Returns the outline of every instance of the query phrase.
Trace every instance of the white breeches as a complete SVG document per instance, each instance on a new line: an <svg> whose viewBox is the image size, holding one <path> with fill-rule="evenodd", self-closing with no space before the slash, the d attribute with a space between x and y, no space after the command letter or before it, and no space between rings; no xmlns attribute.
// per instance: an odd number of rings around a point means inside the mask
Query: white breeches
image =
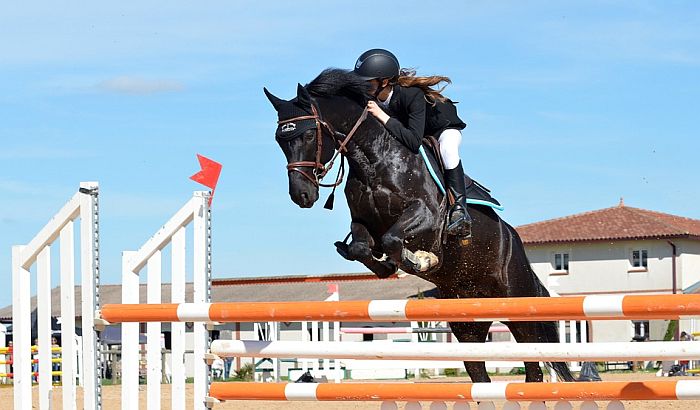
<svg viewBox="0 0 700 410"><path fill-rule="evenodd" d="M453 169L457 167L460 161L459 152L459 146L463 137L459 129L447 129L442 132L439 137L440 151L445 169Z"/></svg>

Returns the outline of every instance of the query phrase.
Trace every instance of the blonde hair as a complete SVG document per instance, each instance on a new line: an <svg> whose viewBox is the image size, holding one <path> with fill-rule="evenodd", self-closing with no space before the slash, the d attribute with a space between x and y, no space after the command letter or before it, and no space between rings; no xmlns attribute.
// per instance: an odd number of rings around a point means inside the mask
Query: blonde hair
<svg viewBox="0 0 700 410"><path fill-rule="evenodd" d="M428 102L434 105L436 101L443 102L448 98L442 95L442 92L451 82L450 78L445 76L416 76L416 70L402 68L394 83L404 87L418 87L425 93L426 99ZM431 88L443 82L447 84L438 89Z"/></svg>

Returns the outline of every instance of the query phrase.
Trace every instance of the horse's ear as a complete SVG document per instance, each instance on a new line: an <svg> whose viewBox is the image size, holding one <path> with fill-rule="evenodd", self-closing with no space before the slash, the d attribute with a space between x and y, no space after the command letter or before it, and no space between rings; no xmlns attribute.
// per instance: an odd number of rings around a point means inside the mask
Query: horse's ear
<svg viewBox="0 0 700 410"><path fill-rule="evenodd" d="M300 84L298 84L297 93L297 98L299 103L303 106L307 107L311 107L311 97L305 87Z"/></svg>
<svg viewBox="0 0 700 410"><path fill-rule="evenodd" d="M264 87L264 92L268 99L276 110L279 111L279 108L282 103L286 102L286 101L275 96L271 93Z"/></svg>

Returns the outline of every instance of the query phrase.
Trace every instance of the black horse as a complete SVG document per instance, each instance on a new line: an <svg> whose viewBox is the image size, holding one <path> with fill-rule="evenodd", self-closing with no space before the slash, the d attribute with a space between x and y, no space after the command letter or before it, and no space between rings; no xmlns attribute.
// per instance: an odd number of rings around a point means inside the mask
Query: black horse
<svg viewBox="0 0 700 410"><path fill-rule="evenodd" d="M288 161L289 192L292 200L302 208L311 207L318 200L320 180L328 171L327 165L338 148L343 152L349 165L345 192L351 215L351 240L349 247L337 242L339 253L348 259L359 261L381 278L394 274L399 268L435 284L442 298L522 297L549 297L548 292L531 268L517 232L488 206L472 206L469 211L473 219L473 240L468 246L462 246L454 238L442 236L446 209L445 198L431 178L421 157L413 153L391 136L381 123L371 117L360 124L358 118L366 116L367 83L346 70L327 69L306 86L299 85L296 98L289 101L278 98L265 90L266 95L278 113L279 119L276 138ZM518 342L559 342L558 331L554 322L507 322L506 324ZM486 340L491 322L453 322L449 325L460 342L482 342ZM472 382L490 382L484 362L463 362ZM526 381L543 381L543 374L537 362L525 362ZM548 363L564 381L574 381L573 377L564 363Z"/></svg>

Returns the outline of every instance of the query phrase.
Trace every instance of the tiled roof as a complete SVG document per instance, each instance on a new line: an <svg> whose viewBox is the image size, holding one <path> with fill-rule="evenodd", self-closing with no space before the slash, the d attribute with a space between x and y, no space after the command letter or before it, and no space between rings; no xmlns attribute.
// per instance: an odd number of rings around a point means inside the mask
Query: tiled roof
<svg viewBox="0 0 700 410"><path fill-rule="evenodd" d="M693 219L657 212L625 206L621 202L618 206L520 226L516 228L525 244L532 244L608 240L644 239L665 238L686 238L700 240L700 220Z"/></svg>

